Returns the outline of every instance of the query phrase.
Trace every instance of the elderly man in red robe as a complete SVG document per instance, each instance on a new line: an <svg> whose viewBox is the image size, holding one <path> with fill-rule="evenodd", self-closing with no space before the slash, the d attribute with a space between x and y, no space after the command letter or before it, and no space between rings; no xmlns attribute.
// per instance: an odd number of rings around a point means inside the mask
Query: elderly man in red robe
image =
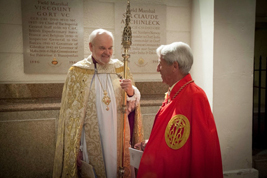
<svg viewBox="0 0 267 178"><path fill-rule="evenodd" d="M194 82L189 72L193 63L193 56L190 48L187 44L180 42L175 42L168 45L162 45L156 50L159 57L159 63L156 70L160 72L163 82L170 86L164 101L161 107L156 115L153 127L148 142L143 142L135 145L136 149L142 147L144 151L140 164L137 177L140 178L161 178L165 177L172 178L223 178L220 147L214 118L205 92L198 86Z"/></svg>

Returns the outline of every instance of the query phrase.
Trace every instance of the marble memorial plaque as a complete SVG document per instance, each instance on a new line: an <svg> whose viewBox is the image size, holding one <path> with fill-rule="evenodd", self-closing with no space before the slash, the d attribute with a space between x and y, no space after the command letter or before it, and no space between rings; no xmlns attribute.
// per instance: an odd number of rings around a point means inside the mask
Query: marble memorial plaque
<svg viewBox="0 0 267 178"><path fill-rule="evenodd" d="M22 0L22 9L23 31L23 41L24 63L24 72L28 74L52 74L67 73L67 72L71 65L80 60L84 57L83 38L83 0L37 0Z"/></svg>
<svg viewBox="0 0 267 178"><path fill-rule="evenodd" d="M165 44L166 38L166 6L162 5L140 4L131 3L131 19L130 24L132 31L132 43L131 48L129 51L130 56L128 65L132 72L133 73L144 73L148 74L157 73L156 68L158 63L158 59L156 54L156 50L160 45ZM125 27L125 14L127 3L115 3L115 42L116 48L115 50L116 58L123 60L121 56L123 50L122 49L121 41L123 28Z"/></svg>

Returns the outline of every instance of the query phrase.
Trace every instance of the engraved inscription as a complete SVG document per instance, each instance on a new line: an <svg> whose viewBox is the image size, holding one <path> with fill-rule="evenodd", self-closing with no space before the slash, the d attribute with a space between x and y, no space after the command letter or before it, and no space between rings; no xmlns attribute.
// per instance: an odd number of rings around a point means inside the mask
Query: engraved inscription
<svg viewBox="0 0 267 178"><path fill-rule="evenodd" d="M159 5L153 5L135 4L131 3L131 17L130 24L132 32L132 43L131 47L129 51L130 54L129 65L133 73L156 73L157 59L156 50L161 44L165 44L165 40L166 18L166 7ZM126 14L122 9L123 9L121 4L117 3L115 7L116 7L116 12L121 13L116 16L122 20L117 20L115 26L116 38L119 38L125 25L125 18ZM118 49L116 52L117 58L121 58L118 55L121 53ZM118 47L120 42L116 42Z"/></svg>
<svg viewBox="0 0 267 178"><path fill-rule="evenodd" d="M59 66L62 72L67 71L70 66L78 60L83 57L83 42L82 35L78 30L83 27L81 22L82 18L79 18L81 13L77 13L77 10L83 9L81 4L79 9L74 1L67 0L63 1L56 0L52 1L34 0L26 0L22 1L23 19L24 54L25 67L25 71L31 73L33 72L38 73L42 73L52 71L52 73L60 73L60 70L46 70L43 68ZM41 68L36 67L37 63ZM26 64L34 64L33 66ZM32 62L37 61L39 62Z"/></svg>

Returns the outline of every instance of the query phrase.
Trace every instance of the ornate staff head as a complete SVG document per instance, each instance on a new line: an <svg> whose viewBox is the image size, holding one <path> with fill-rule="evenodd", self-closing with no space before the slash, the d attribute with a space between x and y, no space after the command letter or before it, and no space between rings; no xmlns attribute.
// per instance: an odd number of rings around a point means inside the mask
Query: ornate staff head
<svg viewBox="0 0 267 178"><path fill-rule="evenodd" d="M125 25L122 36L122 43L121 43L124 49L129 49L131 44L132 44L132 34L130 24L131 11L130 10L130 2L129 0L127 1L126 16Z"/></svg>

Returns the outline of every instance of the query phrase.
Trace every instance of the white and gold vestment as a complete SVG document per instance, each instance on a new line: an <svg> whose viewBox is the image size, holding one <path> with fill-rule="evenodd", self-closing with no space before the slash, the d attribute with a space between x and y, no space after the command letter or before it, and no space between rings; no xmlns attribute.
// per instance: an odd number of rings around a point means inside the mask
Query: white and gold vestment
<svg viewBox="0 0 267 178"><path fill-rule="evenodd" d="M80 147L81 136L84 128L85 139L89 162L93 167L98 178L104 178L116 174L119 166L121 150L121 142L120 138L122 131L120 122L123 118L122 109L124 91L121 89L118 75L123 77L123 63L117 59L111 59L109 63L103 66L96 64L96 70L90 55L89 57L73 65L69 70L66 81L64 85L62 96L60 113L58 123L58 127L56 148L53 175L54 178L63 177L78 177L77 162L77 158ZM142 121L140 111L140 104L137 104L135 108L134 129L132 139L133 144L143 141ZM128 147L130 146L130 128L127 120L125 131L125 158L124 156L125 177L130 177L130 160ZM102 102L103 94L101 87L101 82L107 91L111 101L108 112L106 109L106 105ZM132 80L132 76L128 68L128 78ZM139 91L134 87L135 92ZM114 160L116 164L111 164ZM118 168L114 170L114 165Z"/></svg>

